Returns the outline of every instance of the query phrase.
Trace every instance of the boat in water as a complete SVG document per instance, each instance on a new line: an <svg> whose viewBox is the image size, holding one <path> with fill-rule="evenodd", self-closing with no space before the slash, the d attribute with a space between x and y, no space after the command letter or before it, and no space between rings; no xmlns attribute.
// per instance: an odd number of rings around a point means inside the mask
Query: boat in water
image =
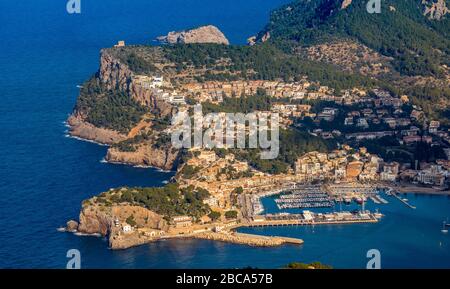
<svg viewBox="0 0 450 289"><path fill-rule="evenodd" d="M357 204L362 204L363 203L363 199L360 197L356 197L355 200Z"/></svg>
<svg viewBox="0 0 450 289"><path fill-rule="evenodd" d="M448 233L448 230L446 228L447 225L450 225L444 221L443 224L441 232L444 233Z"/></svg>

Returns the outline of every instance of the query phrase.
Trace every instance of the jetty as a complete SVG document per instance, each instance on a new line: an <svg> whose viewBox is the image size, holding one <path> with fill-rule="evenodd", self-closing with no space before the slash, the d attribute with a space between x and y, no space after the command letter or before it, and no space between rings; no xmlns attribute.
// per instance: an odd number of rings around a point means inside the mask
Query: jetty
<svg viewBox="0 0 450 289"><path fill-rule="evenodd" d="M399 196L398 195L395 191L391 191L390 194L391 195L399 200L408 207L412 209L416 209L416 207L408 203L408 201L404 199Z"/></svg>
<svg viewBox="0 0 450 289"><path fill-rule="evenodd" d="M304 243L303 239L286 237L276 236L271 236L257 235L244 233L232 232L228 231L226 232L206 232L193 235L190 237L201 239L213 240L218 241L255 246L268 247L279 246L285 244L291 244L300 245Z"/></svg>

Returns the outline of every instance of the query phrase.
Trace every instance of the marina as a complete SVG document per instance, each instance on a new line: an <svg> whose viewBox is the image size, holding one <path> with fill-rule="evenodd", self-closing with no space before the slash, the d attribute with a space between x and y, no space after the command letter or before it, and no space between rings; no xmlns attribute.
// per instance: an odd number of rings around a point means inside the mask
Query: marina
<svg viewBox="0 0 450 289"><path fill-rule="evenodd" d="M288 226L331 224L376 223L383 215L376 210L373 212L365 209L365 205L369 200L377 205L387 205L389 202L379 194L384 190L373 186L365 185L344 184L334 185L325 185L319 186L294 184L283 189L251 195L243 198L244 202L250 202L245 204L247 211L244 212L246 217L246 222L240 225L247 227ZM261 199L268 198L272 200L278 211L277 213L269 213L265 210ZM352 210L343 210L342 204L349 206L354 204ZM290 211L293 209L307 209L300 211ZM322 211L327 208L331 209L327 212ZM339 204L339 209L336 208L336 204Z"/></svg>
<svg viewBox="0 0 450 289"><path fill-rule="evenodd" d="M279 209L300 208L325 208L334 206L334 202L327 193L323 191L317 187L308 187L301 189L297 189L285 192L278 197L275 201Z"/></svg>
<svg viewBox="0 0 450 289"><path fill-rule="evenodd" d="M259 199L274 195L278 195L274 200L279 210L290 209L332 208L337 204L341 204L349 205L354 202L359 205L363 205L369 200L378 205L384 205L390 203L379 194L386 189L373 186L355 185L343 184L345 185L326 185L322 186L300 185L294 185L283 190L273 191L266 193L253 195L251 201L253 209L253 215L261 214L264 209Z"/></svg>

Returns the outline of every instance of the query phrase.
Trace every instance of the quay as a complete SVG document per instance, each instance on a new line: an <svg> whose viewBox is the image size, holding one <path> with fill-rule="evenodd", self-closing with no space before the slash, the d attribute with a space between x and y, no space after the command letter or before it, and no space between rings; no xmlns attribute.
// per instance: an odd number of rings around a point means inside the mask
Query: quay
<svg viewBox="0 0 450 289"><path fill-rule="evenodd" d="M314 213L309 211L304 211L300 214L292 214L284 213L272 215L273 214L255 216L251 219L247 220L247 222L241 223L240 226L253 227L278 226L291 226L310 225L333 224L344 224L367 223L376 223L381 216L381 214L375 213L371 213L367 211L355 213L347 212L318 213Z"/></svg>
<svg viewBox="0 0 450 289"><path fill-rule="evenodd" d="M291 226L314 225L322 225L331 224L335 225L340 224L345 224L368 223L377 223L379 219L373 218L368 219L364 219L346 220L330 220L314 221L306 222L302 220L289 220L271 221L267 221L251 222L241 225L248 227L257 227L280 226Z"/></svg>

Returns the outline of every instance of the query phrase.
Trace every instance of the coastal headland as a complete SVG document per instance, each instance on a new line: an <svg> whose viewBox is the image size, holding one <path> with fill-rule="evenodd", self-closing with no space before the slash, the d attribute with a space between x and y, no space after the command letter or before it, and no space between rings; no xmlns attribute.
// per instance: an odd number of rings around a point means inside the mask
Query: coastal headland
<svg viewBox="0 0 450 289"><path fill-rule="evenodd" d="M445 116L448 100L445 87L448 79L448 67L438 64L445 61L428 51L420 51L438 62L423 61L417 65L417 58L388 53L401 50L391 32L384 34L393 48L380 50L378 43L370 43L372 32L364 30L353 31L363 36L318 44L304 35L303 16L322 17L324 11L316 12L331 3L340 9L329 9L337 16L324 19L330 27L340 27L342 35L363 24L352 22L343 28L331 21L342 23L347 11L366 14L365 7L353 2L328 1L311 7L300 0L275 12L277 17L246 46L229 45L225 35L213 26L171 33L161 39L166 45L128 45L121 40L114 47L103 49L100 54L100 67L96 74L82 85L76 105L68 121L71 135L109 145L105 160L109 162L154 167L177 172L166 186L155 188L115 188L83 202L78 224L71 222L68 231L108 236L110 248L121 249L167 238L199 238L259 246L276 246L287 243L302 244L301 240L240 234L234 230L244 226L265 226L376 223L384 215L364 209L366 203L386 204L383 193L389 193L408 207L415 209L398 192L412 192L448 194L450 172L448 120ZM272 160L261 158L262 149L243 149L230 146L177 148L172 144L171 137L178 126L171 121L175 113L184 112L191 118L195 105L201 105L205 113L254 113L279 116L279 154ZM279 210L302 209L301 213L265 214L260 199L269 195L277 195L275 202ZM358 203L358 210L344 211L335 209L345 203ZM426 43L439 39L434 45L444 52L440 43L447 43L441 34L437 34ZM381 14L394 28L397 23L388 17L394 10ZM425 80L423 73L434 73L439 65L443 68ZM249 136L250 125L244 124L244 136ZM313 212L317 208L329 208L327 213ZM299 23L295 28L285 27L286 23ZM411 42L424 40L410 34ZM320 35L327 39L329 31L324 29ZM427 80L433 88L421 89ZM410 85L414 74L419 85ZM297 41L306 41L306 48ZM410 20L412 26L421 24ZM268 126L260 125L269 133Z"/></svg>

